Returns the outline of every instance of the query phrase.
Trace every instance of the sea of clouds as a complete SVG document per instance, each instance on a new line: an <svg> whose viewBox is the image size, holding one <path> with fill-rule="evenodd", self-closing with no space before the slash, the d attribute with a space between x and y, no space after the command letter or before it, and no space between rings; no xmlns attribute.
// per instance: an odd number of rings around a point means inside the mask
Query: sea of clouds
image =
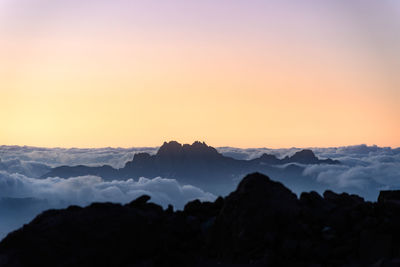
<svg viewBox="0 0 400 267"><path fill-rule="evenodd" d="M51 208L64 208L70 205L75 205L86 206L93 202L102 202L127 203L144 194L151 196L150 201L161 205L165 208L168 204L172 204L175 209L182 209L187 202L196 199L203 201L214 201L216 196L192 185L182 185L175 180L159 177L151 179L141 178L136 181L132 179L121 181L104 181L101 177L93 176L88 176L72 177L67 179L55 177L40 179L28 177L22 174L0 171L0 239L4 237L7 233L20 227L34 218L38 213Z"/></svg>
<svg viewBox="0 0 400 267"><path fill-rule="evenodd" d="M23 164L31 164L29 163L44 164L53 167L64 165L86 165L90 166L109 165L118 168L122 168L126 162L132 160L134 154L141 152L146 152L152 154L156 154L158 147L114 148L109 147L103 148L47 148L24 146L0 146L0 159L3 163L11 161L19 161Z"/></svg>
<svg viewBox="0 0 400 267"><path fill-rule="evenodd" d="M361 193L365 191L364 197L368 199L376 197L377 192L382 189L399 188L400 184L400 148L396 148L361 145L341 147L321 148L315 147L311 148L319 158L329 158L339 160L341 165L305 165L303 175L308 178L312 177L319 184L335 190ZM131 161L135 153L142 152L153 154L157 152L158 147L131 148L108 148L86 149L47 148L11 146L0 146L0 170L10 174L18 174L23 175L27 178L37 178L48 172L53 167L63 165L80 165L98 166L106 164L118 168L123 167L127 161ZM292 155L302 148L271 149L267 148L254 148L244 149L228 147L219 147L218 151L223 154L238 159L253 159L259 157L264 153L272 154L280 158ZM375 190L375 195L370 195L371 187ZM3 192L1 187L0 192Z"/></svg>
<svg viewBox="0 0 400 267"><path fill-rule="evenodd" d="M175 209L182 209L187 202L196 199L204 201L212 201L217 197L192 185L184 185L173 179L164 178L160 177L149 179L143 177L137 180L130 179L123 181L104 181L101 177L93 176L72 177L67 179L56 177L38 179L54 167L64 165L84 165L93 166L110 165L116 168L122 168L126 162L132 160L135 153L144 152L152 154L157 153L158 147L150 148L107 148L85 149L73 148L69 149L63 148L46 148L21 146L0 146L0 239L4 237L7 233L20 227L34 218L38 213L51 208L62 208L72 205L86 206L93 202L104 202L127 203L144 194L151 196L151 201L165 207L169 204L173 205Z"/></svg>
<svg viewBox="0 0 400 267"><path fill-rule="evenodd" d="M169 179L160 177L149 179L142 177L136 181L132 179L125 180L105 181L100 177L96 176L86 176L72 177L67 179L55 177L40 179L30 178L20 174L10 174L0 170L0 195L4 198L28 198L45 199L51 206L74 205L87 205L93 202L109 202L126 203L131 201L144 194L151 196L153 202L158 203L165 207L170 204L179 209L183 208L184 204L193 199L199 199L203 201L213 201L215 196L191 185L181 185L174 179Z"/></svg>
<svg viewBox="0 0 400 267"><path fill-rule="evenodd" d="M84 206L94 202L110 202L127 203L144 194L151 195L151 201L166 207L170 203L177 209L182 209L187 202L194 199L199 199L205 201L213 201L216 196L192 185L184 185L173 179L166 177L160 177L152 179L142 178L136 180L130 179L123 181L105 181L96 176L88 176L74 177L66 179L55 177L43 179L38 179L53 167L64 165L82 165L97 166L107 164L119 169L128 161L132 160L134 154L139 152L156 153L158 147L150 148L111 148L85 149L45 148L10 146L0 146L0 218L0 239L10 231L18 228L32 219L41 211L51 208L62 208L72 204ZM325 148L311 148L318 157L335 159L341 161L340 165L304 165L304 170L301 179L312 180L311 186L306 190L324 189L331 189L338 192L345 192L356 193L364 197L368 200L376 200L379 190L386 189L400 189L400 148L396 148L360 145L356 146ZM223 154L238 159L253 159L259 157L264 153L273 154L280 158L292 155L301 148L274 149L266 148L258 148L244 149L228 147L219 147L218 151Z"/></svg>
<svg viewBox="0 0 400 267"><path fill-rule="evenodd" d="M313 179L320 188L331 189L341 192L347 192L359 194L368 200L376 200L380 190L395 189L400 189L400 148L396 148L360 145L354 146L322 148L313 147L309 148L320 158L329 158L338 160L342 163L338 165L304 165L303 177L307 179ZM301 150L300 148L274 149L265 148L244 149L224 147L218 150L225 155L241 159L253 159L259 157L264 153L273 154L280 158L294 153ZM313 188L308 189L313 191Z"/></svg>

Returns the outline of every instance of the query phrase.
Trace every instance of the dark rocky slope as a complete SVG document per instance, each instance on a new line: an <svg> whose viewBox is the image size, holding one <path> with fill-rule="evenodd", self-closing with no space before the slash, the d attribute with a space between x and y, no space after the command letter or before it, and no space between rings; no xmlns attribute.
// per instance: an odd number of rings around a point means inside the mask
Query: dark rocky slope
<svg viewBox="0 0 400 267"><path fill-rule="evenodd" d="M84 208L73 206L63 210L49 210L36 217L32 222L7 236L0 244L0 266L266 266L400 266L400 193L391 191L382 192L377 203L367 202L355 195L337 194L327 190L322 197L315 192L303 193L299 199L289 190L280 183L272 181L262 174L255 173L245 177L234 192L224 198L218 198L214 203L194 201L188 203L183 211L173 211L172 206L165 210L159 206L148 202L149 196L143 196L126 205L106 203L96 203Z"/></svg>

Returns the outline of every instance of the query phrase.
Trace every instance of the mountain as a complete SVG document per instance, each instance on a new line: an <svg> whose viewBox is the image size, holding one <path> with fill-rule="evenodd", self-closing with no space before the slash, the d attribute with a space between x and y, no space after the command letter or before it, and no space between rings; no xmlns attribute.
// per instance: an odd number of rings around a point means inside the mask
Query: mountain
<svg viewBox="0 0 400 267"><path fill-rule="evenodd" d="M240 178L247 173L257 171L267 173L273 178L284 177L288 177L284 182L290 182L292 176L299 177L304 169L300 166L290 164L338 164L341 162L330 159L318 159L311 150L304 150L297 152L292 156L279 159L272 155L264 154L259 158L251 160L239 160L224 156L214 148L209 146L203 142L195 142L191 145L187 144L183 145L174 141L163 143L155 155L151 155L147 153L141 153L135 154L133 160L127 162L123 168L115 169L106 165L98 167L78 166L63 166L54 168L42 177L60 177L65 178L86 175L96 175L108 180L115 179L123 179L144 177L151 178L161 176L161 177L177 179L180 183L186 183L195 185L216 194L225 194L232 190Z"/></svg>
<svg viewBox="0 0 400 267"><path fill-rule="evenodd" d="M345 193L339 194L327 190L322 196L315 192L303 193L299 198L281 183L274 181L259 173L247 174L234 191L224 198L220 197L214 202L201 202L197 200L187 203L183 211L174 211L171 205L165 210L160 206L148 202L151 197L144 195L126 205L107 203L94 203L84 208L74 206L61 210L51 210L44 212L22 228L9 234L0 244L0 266L9 266L274 266L399 266L400 258L400 191L382 191L377 203L365 202L363 198Z"/></svg>

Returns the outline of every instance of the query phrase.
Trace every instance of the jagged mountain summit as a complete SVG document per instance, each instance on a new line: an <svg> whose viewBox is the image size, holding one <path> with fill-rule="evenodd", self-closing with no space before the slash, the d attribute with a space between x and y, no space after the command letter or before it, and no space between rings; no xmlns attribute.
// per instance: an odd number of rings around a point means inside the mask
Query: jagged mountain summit
<svg viewBox="0 0 400 267"><path fill-rule="evenodd" d="M259 158L251 160L239 160L225 156L220 153L214 148L202 142L195 142L191 145L187 144L181 144L175 141L171 141L163 144L155 155L151 155L147 153L141 153L135 154L133 159L127 162L123 168L117 169L107 165L93 167L81 165L77 166L62 166L54 168L42 177L60 177L65 178L77 176L92 175L99 176L107 180L116 179L123 179L144 177L151 178L161 176L161 177L177 179L180 183L188 183L205 189L211 192L220 194L222 189L226 193L232 190L238 179L247 173L258 171L268 173L272 178L285 177L300 176L303 169L300 165L313 164L338 164L341 162L330 159L318 159L311 150L304 150L297 152L292 156L280 159L273 155L264 154Z"/></svg>
<svg viewBox="0 0 400 267"><path fill-rule="evenodd" d="M363 198L345 193L339 194L327 190L322 196L315 192L303 193L299 198L281 183L273 181L259 172L245 176L234 191L224 198L220 197L213 202L201 202L197 200L187 203L183 211L174 211L171 205L165 210L160 206L148 202L151 197L143 196L126 205L107 203L94 203L84 208L73 206L63 210L49 210L36 217L33 221L22 228L9 234L0 244L0 266L224 266L398 266L400 261L400 195L399 191L382 191L377 203L365 202Z"/></svg>
<svg viewBox="0 0 400 267"><path fill-rule="evenodd" d="M214 158L218 158L222 156L215 148L209 146L204 142L195 141L192 145L186 144L181 145L181 144L175 141L171 141L169 142L165 142L159 149L156 156L161 157L166 157L170 158L175 157L186 157L207 158L209 159Z"/></svg>

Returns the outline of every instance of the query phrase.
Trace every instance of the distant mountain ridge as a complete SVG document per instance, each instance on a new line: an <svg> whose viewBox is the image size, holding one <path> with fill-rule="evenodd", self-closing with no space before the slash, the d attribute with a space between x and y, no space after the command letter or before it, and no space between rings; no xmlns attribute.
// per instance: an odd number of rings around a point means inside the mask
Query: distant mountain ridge
<svg viewBox="0 0 400 267"><path fill-rule="evenodd" d="M93 167L81 165L75 166L62 166L54 168L49 172L41 177L58 177L65 178L88 175L95 175L107 180L145 177L150 178L161 176L167 178L173 178L184 183L189 183L216 192L216 187L228 184L234 185L233 181L236 177L240 177L249 172L261 171L269 174L273 176L288 172L299 175L302 173L303 168L295 164L338 164L341 162L330 159L320 159L316 157L312 150L305 149L297 152L293 155L280 159L273 155L265 154L258 158L250 160L240 160L225 156L220 153L214 148L203 142L196 141L192 144L181 144L175 141L170 141L163 144L155 155L144 153L135 154L132 160L127 162L123 168L117 169L107 165Z"/></svg>

